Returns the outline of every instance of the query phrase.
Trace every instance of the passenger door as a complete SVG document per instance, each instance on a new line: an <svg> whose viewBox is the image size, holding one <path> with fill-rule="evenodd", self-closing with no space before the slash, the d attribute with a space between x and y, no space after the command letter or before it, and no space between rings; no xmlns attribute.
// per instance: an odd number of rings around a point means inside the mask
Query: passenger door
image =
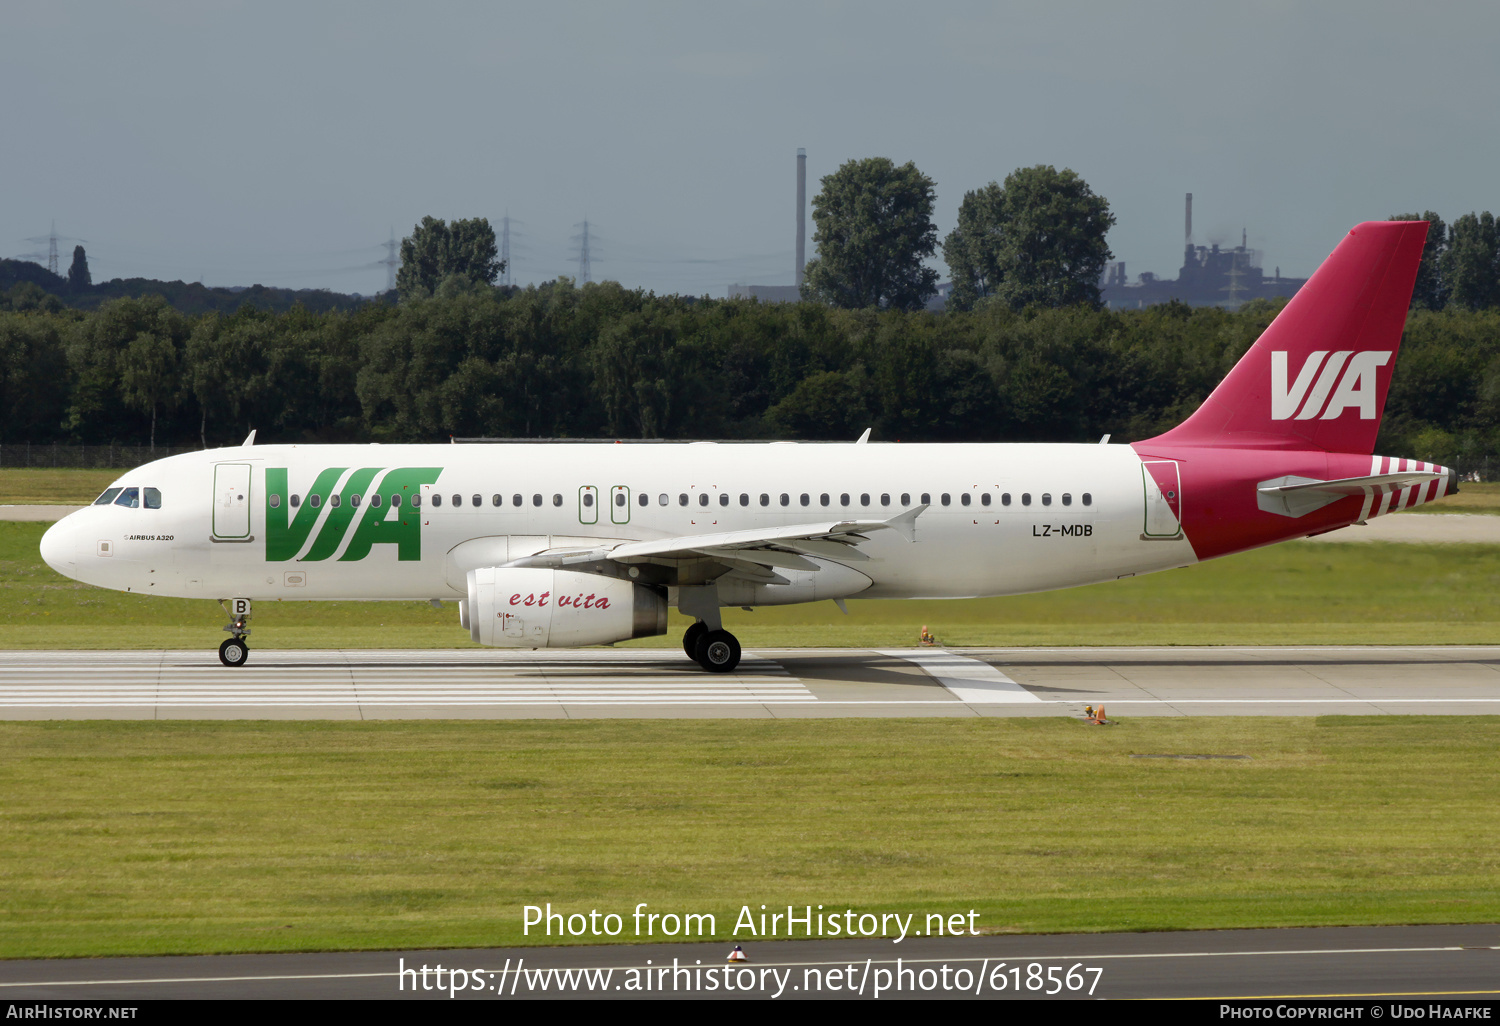
<svg viewBox="0 0 1500 1026"><path fill-rule="evenodd" d="M1142 466L1145 506L1143 539L1174 538L1181 534L1181 489L1179 467L1177 461L1163 460L1144 461Z"/></svg>
<svg viewBox="0 0 1500 1026"><path fill-rule="evenodd" d="M250 540L251 466L246 464L215 464L214 478L213 538L227 540Z"/></svg>

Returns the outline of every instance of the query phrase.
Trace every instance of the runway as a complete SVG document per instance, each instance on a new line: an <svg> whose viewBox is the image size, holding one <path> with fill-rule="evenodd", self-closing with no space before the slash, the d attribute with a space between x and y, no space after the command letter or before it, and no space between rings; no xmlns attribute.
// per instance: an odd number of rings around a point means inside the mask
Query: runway
<svg viewBox="0 0 1500 1026"><path fill-rule="evenodd" d="M910 937L898 944L882 938L758 942L739 938L750 961L726 971L725 956L737 940L678 944L0 961L0 1001L150 1000L168 998L464 999L609 998L963 998L1176 998L1227 999L1320 997L1414 999L1461 996L1489 1006L1500 991L1500 926L1475 925L1256 930L1084 935ZM631 973L639 984L649 972L654 979L651 990L630 990ZM464 988L455 990L453 969L462 971ZM591 970L568 978L550 970ZM443 976L420 972L441 965Z"/></svg>
<svg viewBox="0 0 1500 1026"><path fill-rule="evenodd" d="M791 649L748 652L735 674L706 674L677 650L546 650L537 652L414 650L253 651L249 665L233 669L220 666L213 651L0 651L0 719L296 719L933 716L1079 716L1085 705L1104 706L1111 716L1411 714L1471 715L1500 713L1500 646L1434 647L1169 647L985 649Z"/></svg>

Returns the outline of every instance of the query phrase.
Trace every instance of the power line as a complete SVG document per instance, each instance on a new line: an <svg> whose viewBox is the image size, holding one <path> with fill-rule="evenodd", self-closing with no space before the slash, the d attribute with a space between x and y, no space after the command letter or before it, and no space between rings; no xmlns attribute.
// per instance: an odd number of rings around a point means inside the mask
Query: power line
<svg viewBox="0 0 1500 1026"><path fill-rule="evenodd" d="M578 281L580 285L589 283L591 279L591 255L590 222L586 219L580 223L573 226L582 228L581 234L572 236L572 240L576 245L579 266Z"/></svg>
<svg viewBox="0 0 1500 1026"><path fill-rule="evenodd" d="M86 242L88 240L74 237L63 237L57 235L54 218L51 225L51 230L48 236L28 237L22 241L38 243L46 242L49 246L47 257L48 270L55 275L59 275L59 264L58 241L65 241Z"/></svg>
<svg viewBox="0 0 1500 1026"><path fill-rule="evenodd" d="M384 265L387 269L387 292L393 291L396 286L396 271L399 264L397 257L397 244L392 226L389 242L383 244L387 249L387 257L381 261L377 261L377 265Z"/></svg>

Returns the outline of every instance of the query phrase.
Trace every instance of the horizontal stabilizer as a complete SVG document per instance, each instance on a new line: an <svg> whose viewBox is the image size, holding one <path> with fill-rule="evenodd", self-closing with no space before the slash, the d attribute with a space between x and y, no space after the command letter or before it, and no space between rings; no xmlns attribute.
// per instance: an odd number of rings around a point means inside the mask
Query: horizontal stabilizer
<svg viewBox="0 0 1500 1026"><path fill-rule="evenodd" d="M1424 485L1443 477L1444 473L1429 471L1403 471L1399 472L1332 480L1320 480L1296 476L1291 476L1260 482L1257 486L1259 507L1264 511L1292 517L1300 517L1345 497L1368 495L1378 496L1416 485Z"/></svg>

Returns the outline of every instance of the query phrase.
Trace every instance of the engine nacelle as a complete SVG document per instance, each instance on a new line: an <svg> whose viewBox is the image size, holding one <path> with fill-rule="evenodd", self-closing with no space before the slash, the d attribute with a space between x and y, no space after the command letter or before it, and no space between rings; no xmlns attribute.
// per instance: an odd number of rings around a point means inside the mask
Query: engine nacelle
<svg viewBox="0 0 1500 1026"><path fill-rule="evenodd" d="M467 573L468 596L460 617L475 642L491 646L521 648L571 647L610 643L632 638L660 635L667 631L667 604L664 596L644 585L621 579L557 569L485 567Z"/></svg>

